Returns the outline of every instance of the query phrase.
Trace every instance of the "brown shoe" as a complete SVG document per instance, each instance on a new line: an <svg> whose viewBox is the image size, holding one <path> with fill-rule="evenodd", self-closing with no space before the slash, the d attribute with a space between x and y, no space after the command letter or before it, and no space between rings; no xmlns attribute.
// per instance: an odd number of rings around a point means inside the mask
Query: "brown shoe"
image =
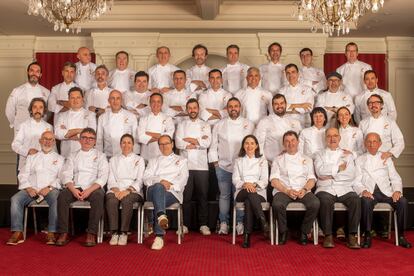
<svg viewBox="0 0 414 276"><path fill-rule="evenodd" d="M56 241L55 233L51 232L48 232L46 238L46 244L49 245L55 245Z"/></svg>
<svg viewBox="0 0 414 276"><path fill-rule="evenodd" d="M91 233L87 233L87 236L85 241L84 246L89 247L97 246L96 245L96 235Z"/></svg>
<svg viewBox="0 0 414 276"><path fill-rule="evenodd" d="M165 214L163 214L158 217L158 223L161 228L165 230L168 229L169 225L167 224L169 223L168 218Z"/></svg>
<svg viewBox="0 0 414 276"><path fill-rule="evenodd" d="M19 231L15 231L10 238L6 243L8 245L16 245L24 242L23 232Z"/></svg>
<svg viewBox="0 0 414 276"><path fill-rule="evenodd" d="M326 235L323 242L323 247L326 248L334 248L333 236L331 235Z"/></svg>
<svg viewBox="0 0 414 276"><path fill-rule="evenodd" d="M353 249L360 249L360 245L358 244L358 240L356 236L356 235L353 234L349 234L348 237L348 242L347 244L348 248Z"/></svg>
<svg viewBox="0 0 414 276"><path fill-rule="evenodd" d="M61 233L55 243L56 246L62 246L66 245L69 241L70 240L69 237L68 233Z"/></svg>

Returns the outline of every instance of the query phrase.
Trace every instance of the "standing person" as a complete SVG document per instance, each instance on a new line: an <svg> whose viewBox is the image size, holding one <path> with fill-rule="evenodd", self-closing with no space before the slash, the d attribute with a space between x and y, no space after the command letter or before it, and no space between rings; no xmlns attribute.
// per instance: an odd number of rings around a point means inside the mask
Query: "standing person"
<svg viewBox="0 0 414 276"><path fill-rule="evenodd" d="M228 235L230 211L230 203L232 196L234 193L234 186L232 183L232 176L234 161L237 157L237 153L241 145L242 140L245 136L253 133L254 129L254 124L247 119L240 116L241 108L241 103L237 98L233 97L228 101L227 105L228 117L218 122L214 127L212 133L212 140L208 154L209 162L214 164L220 192L219 203L219 213L220 227L217 233L227 235ZM238 235L242 235L244 230L243 219L242 212L237 212L237 224L236 229Z"/></svg>
<svg viewBox="0 0 414 276"><path fill-rule="evenodd" d="M134 77L136 72L128 67L129 61L129 54L125 51L120 51L115 54L116 62L116 68L109 72L109 80L108 82L110 87L119 91L123 93L130 90L133 86L134 81Z"/></svg>
<svg viewBox="0 0 414 276"><path fill-rule="evenodd" d="M108 106L108 102L109 94L113 89L108 86L108 79L109 71L105 65L100 65L95 69L95 74L96 86L90 90L86 92L85 99L85 105L86 109L96 114L97 118L98 117L103 114Z"/></svg>
<svg viewBox="0 0 414 276"><path fill-rule="evenodd" d="M167 46L162 46L157 48L156 55L158 63L154 65L148 69L149 79L149 87L152 93L165 93L174 88L173 79L173 73L176 71L181 69L176 66L169 63L171 55L170 50Z"/></svg>
<svg viewBox="0 0 414 276"><path fill-rule="evenodd" d="M88 91L95 86L95 80L94 75L96 67L95 63L91 62L91 58L92 60L90 49L86 47L79 47L77 54L78 62L76 62L76 74L75 81L83 91Z"/></svg>
<svg viewBox="0 0 414 276"><path fill-rule="evenodd" d="M236 202L243 202L245 206L244 214L244 223L245 227L244 232L244 239L242 245L243 248L250 248L250 236L253 231L254 218L258 219L266 237L269 233L269 225L267 221L261 205L262 202L266 202L266 190L268 183L268 165L267 161L260 153L259 145L257 139L254 135L248 135L243 138L238 157L235 161L232 179L233 184L236 190L234 198Z"/></svg>
<svg viewBox="0 0 414 276"><path fill-rule="evenodd" d="M227 62L226 66L221 70L223 75L223 88L228 91L234 95L238 91L246 87L246 76L249 66L245 64L239 62L239 57L240 49L238 45L231 44L226 48Z"/></svg>
<svg viewBox="0 0 414 276"><path fill-rule="evenodd" d="M299 70L300 76L300 80L306 85L312 88L315 95L317 94L322 90L326 88L326 81L324 72L320 69L312 66L313 60L313 51L309 48L303 48L299 53L299 55L301 60L302 66Z"/></svg>
<svg viewBox="0 0 414 276"><path fill-rule="evenodd" d="M327 118L326 111L321 107L315 107L310 114L311 118L311 126L302 130L299 136L299 151L305 155L309 157L313 158L316 153L320 150L325 149L325 134L327 122Z"/></svg>
<svg viewBox="0 0 414 276"><path fill-rule="evenodd" d="M74 82L75 77L76 73L76 65L71 62L65 62L62 68L61 73L64 81L52 87L51 93L48 99L48 103L49 111L54 112L56 117L59 112L64 112L69 110L68 91L73 87L78 86Z"/></svg>
<svg viewBox="0 0 414 276"><path fill-rule="evenodd" d="M270 60L268 63L260 65L259 69L262 77L262 81L261 84L264 89L270 91L274 95L278 93L279 89L287 84L285 73L285 65L280 62L280 58L282 53L282 46L278 42L274 42L268 46L268 57Z"/></svg>
<svg viewBox="0 0 414 276"><path fill-rule="evenodd" d="M133 152L134 144L134 137L129 134L124 134L120 139L120 144L121 152L110 159L109 165L108 190L105 197L106 207L108 218L109 229L112 234L109 245L126 245L128 238L127 232L129 231L133 210L134 203L139 202L143 203L143 176L145 168L145 163L144 159ZM121 213L121 226L118 225L119 218L119 206L122 206Z"/></svg>
<svg viewBox="0 0 414 276"><path fill-rule="evenodd" d="M208 51L207 47L201 44L198 44L193 47L192 52L192 56L196 64L194 65L186 71L187 79L187 85L191 92L194 92L198 94L207 89L209 85L209 73L211 69L205 64L208 56Z"/></svg>
<svg viewBox="0 0 414 276"><path fill-rule="evenodd" d="M30 117L30 113L28 112L28 108L32 99L35 98L43 98L47 102L50 92L49 90L39 84L39 82L42 76L42 70L41 65L37 62L33 62L28 65L27 70L27 75L28 81L18 87L13 89L7 100L5 111L6 116L9 122L10 128L14 128L14 135L16 135L20 128L20 124L26 120Z"/></svg>
<svg viewBox="0 0 414 276"><path fill-rule="evenodd" d="M152 93L148 88L149 76L146 72L140 71L135 74L134 90L129 91L123 94L123 106L129 111L136 115L137 119L146 115L150 112L149 102L149 98Z"/></svg>
<svg viewBox="0 0 414 276"><path fill-rule="evenodd" d="M355 159L364 152L363 132L359 128L354 125L351 114L350 110L346 107L340 107L337 111L337 123L336 125L339 130L340 136L342 137L339 145L341 149L349 151L353 154Z"/></svg>

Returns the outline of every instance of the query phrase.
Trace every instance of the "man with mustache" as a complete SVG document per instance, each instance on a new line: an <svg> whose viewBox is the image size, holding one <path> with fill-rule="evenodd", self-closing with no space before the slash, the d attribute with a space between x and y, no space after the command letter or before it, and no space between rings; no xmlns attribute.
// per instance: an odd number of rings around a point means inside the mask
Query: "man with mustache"
<svg viewBox="0 0 414 276"><path fill-rule="evenodd" d="M109 94L112 90L108 85L108 79L109 71L105 65L100 65L95 69L95 74L96 86L91 89L92 90L87 91L85 96L86 108L90 111L95 113L98 117L105 112L105 110L108 106L108 102Z"/></svg>
<svg viewBox="0 0 414 276"><path fill-rule="evenodd" d="M211 69L205 65L208 55L208 48L201 44L198 44L193 47L192 51L192 55L196 64L186 71L187 77L187 85L191 91L200 94L202 91L207 89L209 84L209 79L208 75Z"/></svg>

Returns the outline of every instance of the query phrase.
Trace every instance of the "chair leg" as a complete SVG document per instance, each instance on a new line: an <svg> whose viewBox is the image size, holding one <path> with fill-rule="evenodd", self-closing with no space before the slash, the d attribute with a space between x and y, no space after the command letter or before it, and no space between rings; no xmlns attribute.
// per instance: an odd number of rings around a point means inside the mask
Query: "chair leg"
<svg viewBox="0 0 414 276"><path fill-rule="evenodd" d="M232 242L233 246L235 244L236 232L236 207L234 203L233 212L233 216L232 221L233 219L232 228Z"/></svg>
<svg viewBox="0 0 414 276"><path fill-rule="evenodd" d="M141 220L140 226L141 228L140 232L139 243L143 243L144 227L144 212L145 210L143 206L142 205L140 213L141 212L140 218Z"/></svg>
<svg viewBox="0 0 414 276"><path fill-rule="evenodd" d="M34 207L32 207L33 218L34 230L35 234L39 233L38 232L37 223L36 211Z"/></svg>
<svg viewBox="0 0 414 276"><path fill-rule="evenodd" d="M276 218L275 220L275 244L278 245L279 245L279 235L278 226L278 222Z"/></svg>
<svg viewBox="0 0 414 276"><path fill-rule="evenodd" d="M271 206L269 209L269 215L270 219L269 217L270 225L270 233L271 245L274 245L274 232L273 225L274 227L273 222L273 211Z"/></svg>
<svg viewBox="0 0 414 276"><path fill-rule="evenodd" d="M318 245L318 228L319 228L317 219L316 218L313 224L313 233L314 245Z"/></svg>
<svg viewBox="0 0 414 276"><path fill-rule="evenodd" d="M27 221L28 211L28 207L26 206L24 210L24 219L23 234L23 239L26 240L27 226Z"/></svg>
<svg viewBox="0 0 414 276"><path fill-rule="evenodd" d="M75 234L74 223L73 208L70 208L69 221L70 219L71 229L71 235L74 236Z"/></svg>
<svg viewBox="0 0 414 276"><path fill-rule="evenodd" d="M97 241L98 243L102 243L103 242L104 226L104 217L103 215L99 221L98 228L98 236Z"/></svg>
<svg viewBox="0 0 414 276"><path fill-rule="evenodd" d="M391 209L389 213L389 218L388 223L389 221L388 230L388 239L391 239L392 223L392 215L393 211Z"/></svg>
<svg viewBox="0 0 414 276"><path fill-rule="evenodd" d="M359 246L361 244L360 239L361 241L360 228L360 224L358 224L357 236L358 244Z"/></svg>
<svg viewBox="0 0 414 276"><path fill-rule="evenodd" d="M398 229L397 214L395 210L394 212L394 224L395 232L394 230L395 234L395 242L396 246L399 246L398 235Z"/></svg>
<svg viewBox="0 0 414 276"><path fill-rule="evenodd" d="M182 216L182 211L181 206L177 209L177 213L178 223L177 222L178 230L178 243L180 246L181 242L181 238L183 233Z"/></svg>
<svg viewBox="0 0 414 276"><path fill-rule="evenodd" d="M137 211L137 243L140 243L140 230L141 226L140 222L141 224L140 218L141 206L138 206Z"/></svg>

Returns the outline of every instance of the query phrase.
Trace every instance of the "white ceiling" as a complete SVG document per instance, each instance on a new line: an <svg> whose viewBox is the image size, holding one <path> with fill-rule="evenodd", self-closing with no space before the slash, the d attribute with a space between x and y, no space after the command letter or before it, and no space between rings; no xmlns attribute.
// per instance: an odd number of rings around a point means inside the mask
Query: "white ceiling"
<svg viewBox="0 0 414 276"><path fill-rule="evenodd" d="M288 32L309 32L309 25L298 21L292 16L295 11L294 5L295 1L269 0L265 1L245 0L152 0L116 0L112 10L98 20L85 23L80 35L86 36L93 32L222 32L275 32L279 33ZM377 14L367 14L361 19L357 30L351 30L350 36L379 37L390 36L414 36L414 22L413 18L414 6L414 0L385 0L385 7ZM52 25L40 17L31 16L27 15L27 0L0 0L0 35L16 35L61 36L66 34L59 32L54 32Z"/></svg>

